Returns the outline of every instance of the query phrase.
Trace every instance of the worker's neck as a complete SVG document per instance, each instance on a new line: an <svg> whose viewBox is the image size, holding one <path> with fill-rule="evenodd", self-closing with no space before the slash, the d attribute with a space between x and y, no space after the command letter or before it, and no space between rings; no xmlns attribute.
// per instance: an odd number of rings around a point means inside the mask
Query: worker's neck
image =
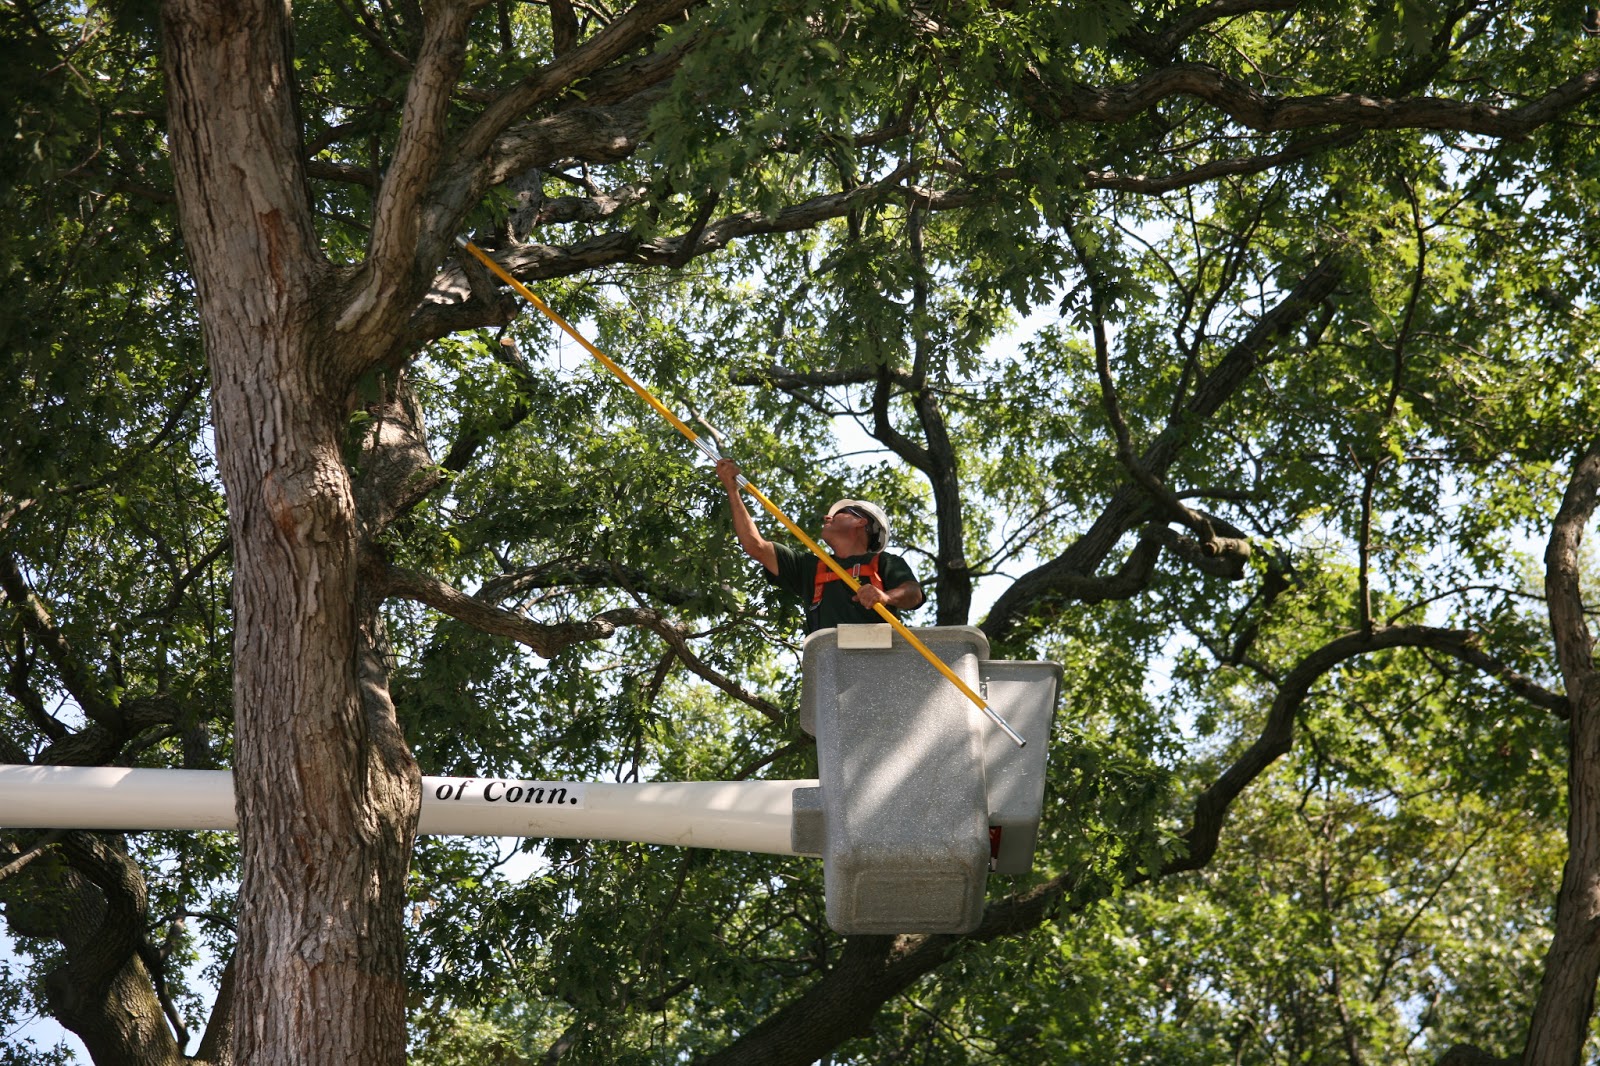
<svg viewBox="0 0 1600 1066"><path fill-rule="evenodd" d="M863 534L856 534L839 537L828 537L824 538L836 557L845 558L868 553L867 537Z"/></svg>

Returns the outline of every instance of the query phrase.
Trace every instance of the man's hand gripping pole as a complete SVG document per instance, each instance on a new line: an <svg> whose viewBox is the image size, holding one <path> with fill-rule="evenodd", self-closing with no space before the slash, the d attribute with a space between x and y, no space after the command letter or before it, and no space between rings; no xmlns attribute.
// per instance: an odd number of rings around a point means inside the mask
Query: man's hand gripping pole
<svg viewBox="0 0 1600 1066"><path fill-rule="evenodd" d="M457 244L476 258L495 275L535 307L584 348L611 373L632 390L713 462L723 457L714 443L700 436L540 298L510 274L486 253L464 237L457 237ZM1020 747L1027 743L1012 727L882 604L878 602L873 609L905 640L936 668ZM741 475L738 480L739 487L750 493L762 506L855 592L860 588L859 582L822 547L791 520L756 486Z"/></svg>

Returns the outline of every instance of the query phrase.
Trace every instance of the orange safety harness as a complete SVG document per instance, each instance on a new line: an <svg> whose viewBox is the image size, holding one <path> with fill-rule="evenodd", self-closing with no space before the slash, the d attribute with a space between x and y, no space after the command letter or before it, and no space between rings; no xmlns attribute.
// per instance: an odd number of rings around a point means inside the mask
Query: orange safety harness
<svg viewBox="0 0 1600 1066"><path fill-rule="evenodd" d="M881 553L877 553L869 560L863 563L859 563L850 568L851 576L859 582L867 581L882 592L885 586L879 573L878 564ZM824 588L828 582L841 580L839 575L818 558L814 585L813 608L820 604Z"/></svg>

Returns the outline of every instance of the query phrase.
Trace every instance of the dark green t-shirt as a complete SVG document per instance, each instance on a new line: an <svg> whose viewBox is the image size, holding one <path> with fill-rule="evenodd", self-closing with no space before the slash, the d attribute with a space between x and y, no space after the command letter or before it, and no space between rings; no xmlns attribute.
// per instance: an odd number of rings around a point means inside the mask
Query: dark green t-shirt
<svg viewBox="0 0 1600 1066"><path fill-rule="evenodd" d="M820 604L812 605L818 559L808 551L802 552L782 544L776 544L778 572L774 574L762 567L770 582L779 588L800 598L805 608L805 634L843 624L882 623L882 618L875 612L852 602L853 593L844 581L834 580L824 584ZM878 571L885 592L917 579L914 572L902 557L886 552L848 557L836 560L847 570L870 561L874 554L879 554Z"/></svg>

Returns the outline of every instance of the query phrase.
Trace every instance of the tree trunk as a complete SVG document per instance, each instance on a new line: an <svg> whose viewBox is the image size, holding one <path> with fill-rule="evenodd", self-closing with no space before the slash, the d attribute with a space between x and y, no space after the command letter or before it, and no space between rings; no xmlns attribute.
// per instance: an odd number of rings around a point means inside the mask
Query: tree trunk
<svg viewBox="0 0 1600 1066"><path fill-rule="evenodd" d="M402 1063L405 1051L403 897L421 790L416 767L381 711L369 720L359 665L366 655L356 614L358 533L354 491L342 454L350 384L333 340L333 297L340 279L321 254L311 222L291 81L288 8L268 1L218 7L198 0L168 0L163 8L172 156L183 229L197 285L212 388L217 457L227 497L234 558L235 774L242 854L239 937L235 975L234 1058L247 1063Z"/></svg>
<svg viewBox="0 0 1600 1066"><path fill-rule="evenodd" d="M1546 551L1546 595L1553 634L1570 705L1568 791L1569 796L1568 857L1557 902L1556 923L1522 1061L1529 1066L1557 1066L1581 1063L1593 1011L1596 981L1600 974L1600 689L1593 663L1593 640L1587 626L1580 589L1580 547L1584 530L1594 513L1600 481L1600 440L1592 442L1574 469Z"/></svg>

